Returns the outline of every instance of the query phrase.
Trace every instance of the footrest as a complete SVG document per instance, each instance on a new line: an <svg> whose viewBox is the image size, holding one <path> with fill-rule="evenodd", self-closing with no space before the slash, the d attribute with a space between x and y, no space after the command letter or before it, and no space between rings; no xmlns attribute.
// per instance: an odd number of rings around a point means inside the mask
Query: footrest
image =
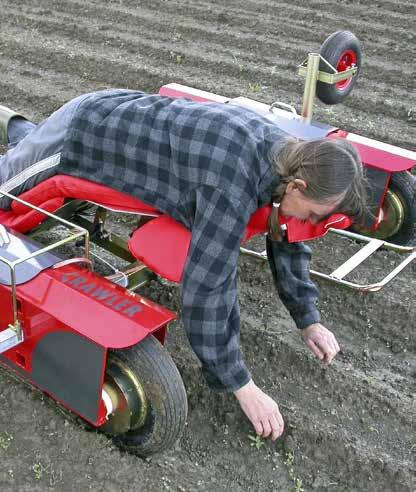
<svg viewBox="0 0 416 492"><path fill-rule="evenodd" d="M1 354L23 342L23 332L19 338L19 334L12 328L8 328L0 332L0 354Z"/></svg>
<svg viewBox="0 0 416 492"><path fill-rule="evenodd" d="M379 291L393 279L408 265L416 258L416 246L401 246L381 240L364 236L348 231L336 229L330 229L330 232L358 241L367 243L356 253L330 274L327 274L310 269L310 275L326 280L360 291L372 292ZM346 280L345 277L368 258L381 247L400 253L408 253L406 257L388 274L381 280L375 283L361 284ZM242 253L262 259L267 259L266 251L258 252L244 248L240 248Z"/></svg>

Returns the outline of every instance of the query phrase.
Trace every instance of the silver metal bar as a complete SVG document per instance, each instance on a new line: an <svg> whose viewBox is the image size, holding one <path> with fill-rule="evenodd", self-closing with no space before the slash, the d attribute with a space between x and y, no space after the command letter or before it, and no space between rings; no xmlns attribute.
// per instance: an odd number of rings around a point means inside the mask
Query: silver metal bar
<svg viewBox="0 0 416 492"><path fill-rule="evenodd" d="M342 279L352 271L373 253L383 245L383 240L374 239L369 242L355 254L329 275L336 278Z"/></svg>
<svg viewBox="0 0 416 492"><path fill-rule="evenodd" d="M14 322L14 328L17 335L18 340L22 340L22 333L21 326L20 322L18 318L17 299L16 288L16 276L14 264L10 269L11 277L12 299L13 310Z"/></svg>
<svg viewBox="0 0 416 492"><path fill-rule="evenodd" d="M240 248L240 252L247 255L255 257L260 259L267 260L267 255L266 250L265 250L261 252L256 252L256 251L241 247Z"/></svg>
<svg viewBox="0 0 416 492"><path fill-rule="evenodd" d="M0 224L0 247L6 244L9 244L10 242L10 238L5 227L4 226Z"/></svg>
<svg viewBox="0 0 416 492"><path fill-rule="evenodd" d="M28 202L5 191L0 191L0 196L3 195L26 206L43 214L53 219L54 219L70 228L74 228L82 233L75 236L70 241L84 235L85 237L85 244L84 249L86 258L89 259L90 246L89 241L89 232L85 229L78 225L70 222L54 214L32 204ZM41 251L43 252L47 251L46 249ZM64 244L63 242L58 245ZM66 240L63 241L67 242Z"/></svg>
<svg viewBox="0 0 416 492"><path fill-rule="evenodd" d="M352 67L341 72L329 73L318 71L317 77L317 81L329 84L335 84L344 80L352 78L357 72L357 67ZM298 74L302 76L306 76L308 70L306 66L300 66L298 69ZM322 61L324 59L321 57Z"/></svg>
<svg viewBox="0 0 416 492"><path fill-rule="evenodd" d="M402 246L358 234L350 231L335 229L330 228L329 232L352 239L367 242L368 244L331 274L327 274L310 269L310 274L315 277L320 278L345 287L360 291L369 292L375 292L380 290L392 280L408 265L416 258L416 246ZM407 257L379 282L365 284L361 284L345 280L344 277L363 261L381 247L397 252L402 253L410 253ZM263 260L267 260L267 256L266 251L258 252L245 248L241 247L240 250L243 254L249 255Z"/></svg>
<svg viewBox="0 0 416 492"><path fill-rule="evenodd" d="M404 260L391 272L385 278L378 282L370 284L359 284L341 279L338 279L326 274L312 270L309 270L311 274L319 278L333 282L340 285L360 291L365 292L375 292L380 290L392 280L409 264L416 258L416 250Z"/></svg>
<svg viewBox="0 0 416 492"><path fill-rule="evenodd" d="M0 191L0 196L3 195L45 215L59 222L72 229L78 230L78 232L71 235L50 245L44 247L24 257L11 262L4 258L0 258L0 261L8 266L10 270L11 280L11 290L13 310L13 324L9 327L15 331L19 340L23 340L23 334L20 322L18 318L16 276L15 267L19 264L29 260L44 253L84 236L85 240L84 249L84 253L86 261L90 261L89 231L58 216L42 209L5 191Z"/></svg>
<svg viewBox="0 0 416 492"><path fill-rule="evenodd" d="M19 337L14 327L10 326L0 332L0 354L5 352L11 348L19 344L23 341L23 336Z"/></svg>
<svg viewBox="0 0 416 492"><path fill-rule="evenodd" d="M329 228L328 230L332 233L349 238L355 240L365 242L369 242L374 240L374 238L367 236L362 235L354 232L342 229L337 229ZM400 253L411 252L416 250L416 246L405 246L399 245L385 241L383 241L383 247L390 250Z"/></svg>

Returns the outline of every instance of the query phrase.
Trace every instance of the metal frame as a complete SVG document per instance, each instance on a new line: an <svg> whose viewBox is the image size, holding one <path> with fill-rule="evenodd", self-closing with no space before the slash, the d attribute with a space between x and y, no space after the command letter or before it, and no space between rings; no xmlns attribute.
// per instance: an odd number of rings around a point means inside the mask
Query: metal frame
<svg viewBox="0 0 416 492"><path fill-rule="evenodd" d="M310 271L311 275L356 290L367 292L374 292L380 290L393 279L409 264L416 258L416 246L401 246L381 240L361 235L354 232L330 228L329 232L352 240L366 243L358 252L331 273L327 274L313 270ZM115 272L106 278L121 285L131 291L146 283L151 279L156 277L156 274L141 262L136 260L130 252L126 240L110 231L104 230L107 214L107 210L99 205L91 220L77 213L87 208L85 201L71 200L62 207L54 214L45 213L53 219L55 218L67 224L75 225L84 231L88 232L93 242L107 251L130 263L125 270L121 271L114 267L99 256L98 258L112 268ZM402 262L380 281L374 283L364 284L357 283L346 280L345 277L376 251L382 247L399 253L408 253L406 257ZM264 260L268 257L265 252L258 252L242 247L241 252ZM52 221L49 219L32 231L31 236L45 230L52 225ZM72 222L65 221L62 216L71 217ZM91 256L98 256L89 252Z"/></svg>
<svg viewBox="0 0 416 492"><path fill-rule="evenodd" d="M318 81L329 84L334 84L351 78L357 73L358 67L352 67L344 71L339 72L324 58L320 54L314 53L309 53L307 57L298 68L298 74L302 76L306 77L304 89L302 108L301 115L303 120L309 123L312 121L313 106L316 95L316 85ZM321 59L334 73L330 73L319 71L319 66Z"/></svg>
<svg viewBox="0 0 416 492"><path fill-rule="evenodd" d="M331 273L327 274L310 269L311 275L352 289L364 292L375 292L380 290L392 280L409 264L416 258L416 246L401 246L381 240L361 235L350 231L335 229L330 228L329 232L354 240L367 243L360 250ZM345 277L381 247L400 253L409 253L402 262L380 281L368 284L361 284L345 280ZM244 248L240 248L242 253L248 255L267 261L267 255L265 251L259 252Z"/></svg>
<svg viewBox="0 0 416 492"><path fill-rule="evenodd" d="M57 221L70 228L78 231L71 234L66 238L60 240L46 246L29 255L11 262L4 258L0 257L0 262L6 264L10 271L11 283L11 290L13 310L13 324L9 324L8 329L15 333L17 337L17 343L23 342L23 334L18 317L17 299L16 276L15 270L16 266L42 254L48 252L72 241L78 240L84 236L84 257L77 261L83 261L90 263L90 251L89 232L84 228L76 224L70 222L54 214L44 210L5 191L0 191L0 195L3 195L45 215L52 219ZM3 230L2 238L7 244L7 231L5 238ZM14 334L7 332L9 336Z"/></svg>
<svg viewBox="0 0 416 492"><path fill-rule="evenodd" d="M111 268L114 272L113 274L106 276L107 279L124 287L131 292L155 278L156 274L152 271L144 264L133 256L130 251L126 240L113 232L105 229L105 225L108 211L121 213L121 211L116 211L91 202L73 199L65 203L61 208L56 211L56 215L60 217L70 217L72 222L89 232L91 242L102 248L117 257L130 263L125 270L120 270L95 253L90 252L90 256L94 257ZM30 236L32 237L50 228L53 223L52 219L48 219L31 231ZM91 220L81 213L92 207L97 207ZM148 217L148 214L134 214L140 217Z"/></svg>

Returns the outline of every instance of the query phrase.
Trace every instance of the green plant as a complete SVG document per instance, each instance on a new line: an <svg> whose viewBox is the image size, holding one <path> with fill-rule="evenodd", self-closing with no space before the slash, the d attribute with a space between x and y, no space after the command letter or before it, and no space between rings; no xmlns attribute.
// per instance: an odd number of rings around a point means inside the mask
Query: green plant
<svg viewBox="0 0 416 492"><path fill-rule="evenodd" d="M44 466L40 463L37 463L32 466L32 469L35 475L35 479L39 481L42 477L45 470Z"/></svg>
<svg viewBox="0 0 416 492"><path fill-rule="evenodd" d="M10 444L13 439L13 436L6 432L5 431L5 436L0 436L0 450L1 448L4 452L5 451L9 448Z"/></svg>
<svg viewBox="0 0 416 492"><path fill-rule="evenodd" d="M257 435L256 436L250 435L248 435L248 438L252 441L250 444L251 447L255 447L258 450L265 444L261 437Z"/></svg>
<svg viewBox="0 0 416 492"><path fill-rule="evenodd" d="M249 91L254 93L258 93L260 92L262 88L260 84L259 83L255 83L251 84L250 82L249 87Z"/></svg>
<svg viewBox="0 0 416 492"><path fill-rule="evenodd" d="M304 491L303 486L303 481L299 478L295 476L294 465L293 467L294 461L294 455L293 451L286 451L285 455L285 459L284 463L287 468L290 479L293 481L294 487L294 492L302 492Z"/></svg>
<svg viewBox="0 0 416 492"><path fill-rule="evenodd" d="M247 70L243 63L239 62L235 55L233 53L232 55L234 59L235 64L238 66L239 72L241 74L245 72Z"/></svg>

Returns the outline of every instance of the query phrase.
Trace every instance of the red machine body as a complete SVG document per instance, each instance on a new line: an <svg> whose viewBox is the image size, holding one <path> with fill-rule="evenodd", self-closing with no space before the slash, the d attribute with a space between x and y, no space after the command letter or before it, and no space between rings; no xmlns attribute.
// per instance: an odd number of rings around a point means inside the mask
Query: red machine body
<svg viewBox="0 0 416 492"><path fill-rule="evenodd" d="M95 426L101 426L106 420L106 413L101 397L108 349L118 349L133 346L151 334L164 344L167 324L175 318L175 314L151 301L129 291L86 269L75 265L68 265L57 268L48 268L29 281L17 286L18 318L24 334L24 341L1 355L0 362L10 368ZM13 316L11 288L0 284L0 326L7 326L13 323ZM83 377L87 371L89 378Z"/></svg>

